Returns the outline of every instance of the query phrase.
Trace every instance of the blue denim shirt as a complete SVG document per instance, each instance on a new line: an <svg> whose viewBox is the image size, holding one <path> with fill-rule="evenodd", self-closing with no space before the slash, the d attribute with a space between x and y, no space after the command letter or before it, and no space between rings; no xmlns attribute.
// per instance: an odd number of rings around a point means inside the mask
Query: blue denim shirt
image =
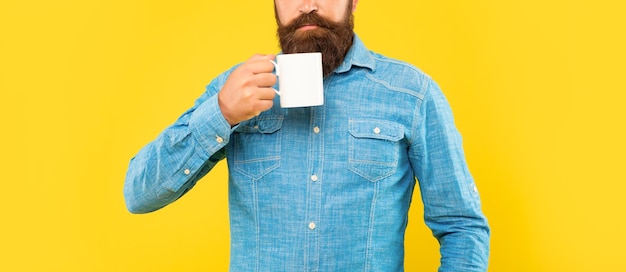
<svg viewBox="0 0 626 272"><path fill-rule="evenodd" d="M231 271L403 271L405 230L416 178L424 206L424 220L440 243L441 262L440 271L485 271L488 263L490 230L482 212L478 193L465 161L461 137L454 125L452 113L441 91L432 79L411 65L368 51L356 36L353 45L341 66L324 80L325 101L324 106L282 109L277 96L273 108L232 128L221 115L216 95L225 82L232 69L215 78L192 108L144 148L131 160L126 179L124 192L128 208L131 212L142 213L154 211L178 199L221 160L227 158L229 172L229 195L231 242Z"/></svg>

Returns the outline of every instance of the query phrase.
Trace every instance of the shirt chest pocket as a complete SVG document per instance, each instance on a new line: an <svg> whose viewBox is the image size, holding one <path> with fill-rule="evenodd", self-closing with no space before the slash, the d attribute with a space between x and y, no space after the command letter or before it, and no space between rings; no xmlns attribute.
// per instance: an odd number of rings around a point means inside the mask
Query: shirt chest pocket
<svg viewBox="0 0 626 272"><path fill-rule="evenodd" d="M349 157L348 164L349 170L372 182L375 182L394 174L397 168L400 149L399 141L404 137L404 131L402 126L396 123L380 120L349 120Z"/></svg>
<svg viewBox="0 0 626 272"><path fill-rule="evenodd" d="M241 124L235 130L233 142L233 164L234 170L252 179L257 180L280 166L281 140L281 131L283 116L266 116L261 118L252 119Z"/></svg>

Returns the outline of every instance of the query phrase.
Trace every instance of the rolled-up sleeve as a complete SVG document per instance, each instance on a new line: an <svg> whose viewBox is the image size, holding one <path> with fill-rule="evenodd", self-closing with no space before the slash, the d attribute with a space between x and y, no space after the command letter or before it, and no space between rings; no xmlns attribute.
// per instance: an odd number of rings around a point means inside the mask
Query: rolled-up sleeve
<svg viewBox="0 0 626 272"><path fill-rule="evenodd" d="M146 213L162 208L179 198L189 190L221 160L225 157L224 147L228 144L232 129L221 113L217 99L217 93L228 75L225 73L213 81L207 88L206 92L197 100L193 107L180 116L176 122L160 133L158 137L141 149L130 161L124 185L124 196L128 210L133 213Z"/></svg>
<svg viewBox="0 0 626 272"><path fill-rule="evenodd" d="M455 126L450 107L443 94L435 83L431 81L426 86L427 90L419 110L415 132L417 139L412 143L410 151L412 166L418 180L424 207L424 215L426 223L440 243L441 263L439 271L486 271L488 263L490 235L490 230L486 219L481 209L481 203L476 185L468 169L463 149L461 136Z"/></svg>

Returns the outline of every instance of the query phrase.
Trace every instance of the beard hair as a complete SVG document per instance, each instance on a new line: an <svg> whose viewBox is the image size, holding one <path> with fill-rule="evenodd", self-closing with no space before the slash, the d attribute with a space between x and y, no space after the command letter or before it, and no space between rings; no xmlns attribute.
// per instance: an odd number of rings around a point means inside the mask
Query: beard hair
<svg viewBox="0 0 626 272"><path fill-rule="evenodd" d="M353 30L354 26L354 17L352 13L352 2L348 1L349 5L343 20L337 23L324 18L319 15L315 12L305 13L295 19L289 25L281 25L276 11L275 13L278 27L277 33L282 51L286 54L295 53L300 53L321 52L324 77L328 76L332 72L342 63L348 51L352 45L354 34ZM297 29L305 25L317 25L315 29L303 31L297 31Z"/></svg>

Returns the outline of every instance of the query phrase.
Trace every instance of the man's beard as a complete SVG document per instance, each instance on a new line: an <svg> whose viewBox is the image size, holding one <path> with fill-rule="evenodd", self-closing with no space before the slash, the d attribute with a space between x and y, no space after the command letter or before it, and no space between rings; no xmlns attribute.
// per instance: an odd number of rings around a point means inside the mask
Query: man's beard
<svg viewBox="0 0 626 272"><path fill-rule="evenodd" d="M304 13L295 19L288 25L282 25L279 21L277 15L278 28L277 32L282 52L287 54L292 53L298 53L321 52L324 77L327 76L332 72L342 63L346 55L352 44L354 35L353 28L353 17L351 5L351 0L350 4L342 22L336 23L319 16L316 12ZM302 31L295 31L299 28L306 25L314 25L318 28Z"/></svg>

